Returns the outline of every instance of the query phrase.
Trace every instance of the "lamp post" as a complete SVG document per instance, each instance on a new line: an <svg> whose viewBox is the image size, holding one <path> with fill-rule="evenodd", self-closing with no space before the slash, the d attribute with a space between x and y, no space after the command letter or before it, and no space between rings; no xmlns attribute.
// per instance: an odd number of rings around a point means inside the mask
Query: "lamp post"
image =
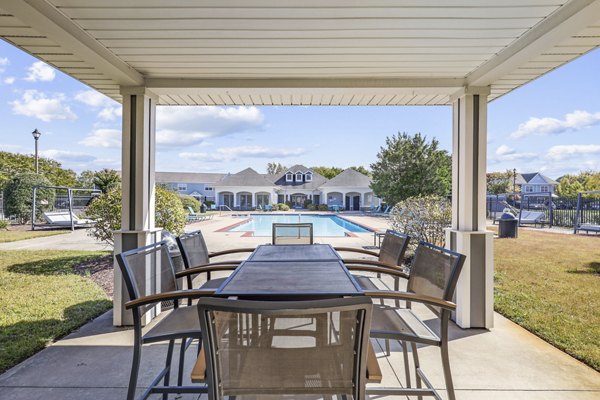
<svg viewBox="0 0 600 400"><path fill-rule="evenodd" d="M38 139L40 138L41 134L36 128L32 133L33 138L34 136L35 142L35 168L36 174L39 174L39 166L38 147Z"/></svg>
<svg viewBox="0 0 600 400"><path fill-rule="evenodd" d="M514 168L513 171L513 193L516 193L516 168Z"/></svg>

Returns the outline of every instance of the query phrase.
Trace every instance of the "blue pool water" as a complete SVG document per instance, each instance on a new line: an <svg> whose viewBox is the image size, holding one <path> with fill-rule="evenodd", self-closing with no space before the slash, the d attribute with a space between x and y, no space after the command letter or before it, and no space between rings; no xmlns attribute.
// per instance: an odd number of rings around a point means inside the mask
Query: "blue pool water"
<svg viewBox="0 0 600 400"><path fill-rule="evenodd" d="M369 232L370 230L364 228L347 220L334 215L314 215L292 214L251 214L247 217L252 218L252 220L231 229L230 231L241 232L253 231L255 236L272 236L272 223L296 223L300 222L313 224L314 236L345 236L346 232Z"/></svg>

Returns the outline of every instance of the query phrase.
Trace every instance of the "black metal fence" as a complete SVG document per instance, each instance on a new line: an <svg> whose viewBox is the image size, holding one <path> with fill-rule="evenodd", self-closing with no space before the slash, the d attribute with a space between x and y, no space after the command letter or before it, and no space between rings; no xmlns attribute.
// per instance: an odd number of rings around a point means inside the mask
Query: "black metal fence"
<svg viewBox="0 0 600 400"><path fill-rule="evenodd" d="M531 194L509 193L508 194L492 195L487 195L487 202L486 206L488 218L494 221L502 214L505 209L508 209L514 213L518 213L520 210L531 211L544 212L545 216L544 220L551 226L570 227L574 227L578 209L577 205L578 201L577 197L570 198L566 197L561 197L548 193ZM589 224L600 225L600 192L584 194L581 197L581 203L579 211L579 224Z"/></svg>

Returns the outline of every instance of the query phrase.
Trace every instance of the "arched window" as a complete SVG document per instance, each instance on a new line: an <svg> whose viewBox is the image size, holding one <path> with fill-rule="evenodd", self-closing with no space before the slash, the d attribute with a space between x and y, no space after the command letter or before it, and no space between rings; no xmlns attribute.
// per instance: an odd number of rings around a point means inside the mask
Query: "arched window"
<svg viewBox="0 0 600 400"><path fill-rule="evenodd" d="M293 173L291 172L287 172L286 175L286 182L293 182Z"/></svg>
<svg viewBox="0 0 600 400"><path fill-rule="evenodd" d="M299 171L299 172L296 173L296 182L302 182L303 180L303 173Z"/></svg>

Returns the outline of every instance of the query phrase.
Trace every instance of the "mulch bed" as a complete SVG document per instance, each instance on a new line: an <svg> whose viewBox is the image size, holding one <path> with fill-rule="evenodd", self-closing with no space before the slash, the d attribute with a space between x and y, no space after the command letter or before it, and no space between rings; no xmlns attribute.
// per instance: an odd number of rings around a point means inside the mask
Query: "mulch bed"
<svg viewBox="0 0 600 400"><path fill-rule="evenodd" d="M113 275L113 259L112 255L108 255L80 264L74 268L75 272L83 276L88 277L105 291L108 297L112 299L113 295L114 280Z"/></svg>

